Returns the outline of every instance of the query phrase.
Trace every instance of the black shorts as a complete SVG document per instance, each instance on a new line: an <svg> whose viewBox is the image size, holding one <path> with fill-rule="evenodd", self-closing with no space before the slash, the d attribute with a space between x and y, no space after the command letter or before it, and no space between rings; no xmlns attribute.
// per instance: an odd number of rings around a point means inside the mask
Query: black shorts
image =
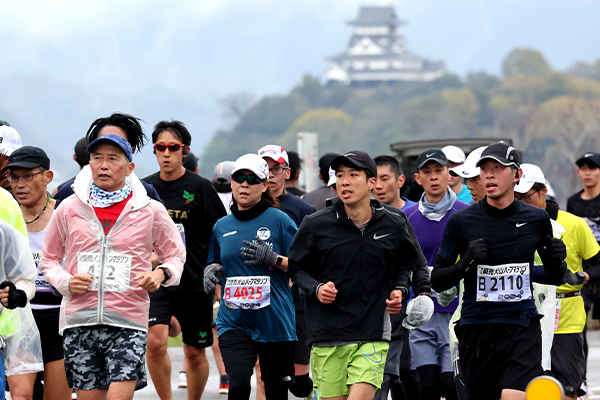
<svg viewBox="0 0 600 400"><path fill-rule="evenodd" d="M226 370L233 365L237 363L242 363L247 365L252 371L257 360L257 355L260 359L261 379L266 385L270 381L287 382L290 386L294 384L294 364L292 356L292 344L295 342L259 342L253 341L245 332L238 330L229 330L219 336L219 345Z"/></svg>
<svg viewBox="0 0 600 400"><path fill-rule="evenodd" d="M532 319L529 327L512 324L495 323L464 325L458 324L455 329L459 342L460 365L462 370L463 378L470 400L485 399L499 399L503 389L511 389L525 391L528 384L533 378L542 375L541 359L542 353L541 333L539 319Z"/></svg>
<svg viewBox="0 0 600 400"><path fill-rule="evenodd" d="M175 316L181 325L183 342L188 345L198 348L203 348L210 347L213 342L213 335L212 331L213 319L213 296L208 296L203 290L199 291L195 291L186 289L168 288L161 287L159 290L150 294L149 326L153 326L162 324L170 326L171 317Z"/></svg>
<svg viewBox="0 0 600 400"><path fill-rule="evenodd" d="M302 365L310 365L310 350L308 339L308 333L306 323L304 310L295 310L296 318L296 333L298 340L297 342L293 342L293 357L294 363Z"/></svg>
<svg viewBox="0 0 600 400"><path fill-rule="evenodd" d="M51 308L53 309L39 310L32 310L33 315L40 334L43 360L44 364L54 361L60 360L64 358L63 337L59 333L59 322L60 308Z"/></svg>
<svg viewBox="0 0 600 400"><path fill-rule="evenodd" d="M554 337L551 352L551 369L552 375L558 379L564 387L566 395L570 397L576 397L578 389L583 381L585 366L585 357L583 347L583 333L573 333L571 334L554 334Z"/></svg>

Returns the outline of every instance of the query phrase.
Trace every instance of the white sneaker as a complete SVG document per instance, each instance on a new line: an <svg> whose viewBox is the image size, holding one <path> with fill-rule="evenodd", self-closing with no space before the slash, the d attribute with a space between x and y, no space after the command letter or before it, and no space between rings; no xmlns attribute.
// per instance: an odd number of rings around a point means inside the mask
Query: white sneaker
<svg viewBox="0 0 600 400"><path fill-rule="evenodd" d="M180 388L187 388L187 377L186 372L182 371L180 371L178 377L178 383L177 387Z"/></svg>
<svg viewBox="0 0 600 400"><path fill-rule="evenodd" d="M587 395L588 391L588 387L586 383L587 382L582 382L582 385L581 383L580 389L584 391Z"/></svg>

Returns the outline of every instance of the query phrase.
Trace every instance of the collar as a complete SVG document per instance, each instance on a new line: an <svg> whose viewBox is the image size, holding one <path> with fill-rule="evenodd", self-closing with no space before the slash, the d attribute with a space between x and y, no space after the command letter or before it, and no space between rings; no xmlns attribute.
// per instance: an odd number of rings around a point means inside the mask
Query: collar
<svg viewBox="0 0 600 400"><path fill-rule="evenodd" d="M499 209L492 206L488 204L487 200L487 196L480 201L486 213L493 217L498 218L503 218L508 217L517 213L518 209L518 203L516 199L507 207L503 209Z"/></svg>
<svg viewBox="0 0 600 400"><path fill-rule="evenodd" d="M270 207L265 201L261 199L260 201L249 209L240 211L236 203L232 204L230 209L235 218L242 221L248 221L253 219L260 215L264 212Z"/></svg>
<svg viewBox="0 0 600 400"><path fill-rule="evenodd" d="M277 197L278 201L282 202L281 201L288 195L288 192L284 186L284 188L283 193L279 196Z"/></svg>

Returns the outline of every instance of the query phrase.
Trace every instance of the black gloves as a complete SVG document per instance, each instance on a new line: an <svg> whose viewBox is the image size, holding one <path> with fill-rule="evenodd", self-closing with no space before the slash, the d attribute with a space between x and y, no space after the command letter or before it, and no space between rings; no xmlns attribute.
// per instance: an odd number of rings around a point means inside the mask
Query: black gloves
<svg viewBox="0 0 600 400"><path fill-rule="evenodd" d="M251 242L246 240L243 241L243 244L249 247L244 247L240 248L241 254L247 259L243 262L246 264L260 264L268 267L272 267L276 263L277 259L277 254L271 250L270 246L259 238L257 235L255 238L256 243Z"/></svg>
<svg viewBox="0 0 600 400"><path fill-rule="evenodd" d="M562 240L548 236L547 236L542 243L541 248L538 248L538 252L544 266L544 270L546 274L550 279L554 280L554 279L558 280L562 279L567 269L567 264L563 261L566 257L566 248Z"/></svg>
<svg viewBox="0 0 600 400"><path fill-rule="evenodd" d="M483 238L480 238L469 242L468 249L463 259L459 263L459 267L464 273L473 266L482 261L487 257L487 247Z"/></svg>
<svg viewBox="0 0 600 400"><path fill-rule="evenodd" d="M223 266L216 264L209 264L204 270L204 289L207 294L214 293L216 285L220 284L222 277Z"/></svg>
<svg viewBox="0 0 600 400"><path fill-rule="evenodd" d="M0 284L0 290L9 287L7 306L5 307L9 309L14 309L18 307L22 308L26 306L27 302L27 298L26 293L22 290L17 289L12 282L5 281Z"/></svg>

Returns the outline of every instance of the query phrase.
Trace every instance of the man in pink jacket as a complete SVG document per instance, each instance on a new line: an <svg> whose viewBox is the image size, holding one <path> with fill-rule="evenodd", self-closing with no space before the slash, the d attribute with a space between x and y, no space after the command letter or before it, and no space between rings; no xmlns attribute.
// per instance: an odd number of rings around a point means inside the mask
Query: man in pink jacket
<svg viewBox="0 0 600 400"><path fill-rule="evenodd" d="M140 181L131 173L134 169L131 146L118 131L99 137L88 146L91 156L90 164L82 169L73 183L74 196L68 197L54 213L48 225L42 251L40 269L48 282L63 295L59 325L60 333L64 335L65 367L69 384L76 389L80 400L101 399L132 399L136 386L145 386L146 378L144 362L147 339L149 300L148 292L156 291L161 286L178 285L185 260L185 249L180 235L164 207L148 197ZM163 262L159 268L152 270L150 256L153 249ZM120 130L118 127L108 126L102 129ZM64 258L65 267L60 266Z"/></svg>

